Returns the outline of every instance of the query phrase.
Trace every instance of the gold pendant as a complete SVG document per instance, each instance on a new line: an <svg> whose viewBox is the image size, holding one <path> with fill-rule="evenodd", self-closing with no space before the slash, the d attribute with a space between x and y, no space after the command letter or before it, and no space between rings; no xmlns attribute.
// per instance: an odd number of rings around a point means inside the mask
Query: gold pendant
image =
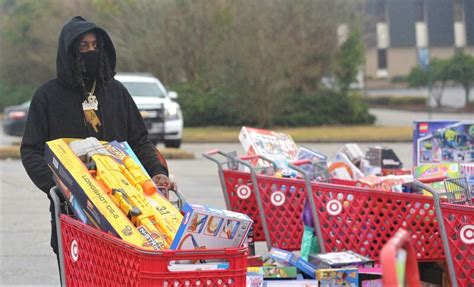
<svg viewBox="0 0 474 287"><path fill-rule="evenodd" d="M101 124L100 120L94 110L84 110L85 117L87 121L92 127L97 134L98 132L98 127L102 125Z"/></svg>

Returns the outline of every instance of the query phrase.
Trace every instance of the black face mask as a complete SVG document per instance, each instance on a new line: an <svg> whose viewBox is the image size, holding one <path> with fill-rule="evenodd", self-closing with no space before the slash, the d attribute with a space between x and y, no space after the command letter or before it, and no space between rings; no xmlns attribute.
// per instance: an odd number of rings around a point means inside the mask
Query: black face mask
<svg viewBox="0 0 474 287"><path fill-rule="evenodd" d="M81 54L82 61L83 65L83 69L82 74L90 80L95 79L97 74L99 61L99 54L97 50L92 50Z"/></svg>

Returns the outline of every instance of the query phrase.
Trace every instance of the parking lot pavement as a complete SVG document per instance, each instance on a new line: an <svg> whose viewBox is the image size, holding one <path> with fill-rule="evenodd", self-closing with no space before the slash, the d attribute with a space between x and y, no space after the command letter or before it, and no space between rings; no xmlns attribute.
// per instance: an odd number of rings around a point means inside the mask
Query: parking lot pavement
<svg viewBox="0 0 474 287"><path fill-rule="evenodd" d="M0 254L1 271L0 276L0 285L38 285L47 286L59 284L56 260L49 246L50 227L49 202L45 195L34 186L27 176L20 160L0 160L0 177L1 181L0 190L1 221ZM224 202L217 171L217 166L212 162L203 158L201 154L206 151L217 148L227 152L236 150L239 154L243 153L240 144L184 144L183 149L195 153L196 159L192 160L169 160L169 166L172 178L177 181L179 188L189 202L222 208L226 208ZM386 144L391 146L404 162L409 165L411 152L411 146L407 143ZM341 148L342 144L299 144L317 149L329 156ZM257 243L257 252L262 255L266 249L264 243ZM365 149L368 144L361 144L361 148Z"/></svg>

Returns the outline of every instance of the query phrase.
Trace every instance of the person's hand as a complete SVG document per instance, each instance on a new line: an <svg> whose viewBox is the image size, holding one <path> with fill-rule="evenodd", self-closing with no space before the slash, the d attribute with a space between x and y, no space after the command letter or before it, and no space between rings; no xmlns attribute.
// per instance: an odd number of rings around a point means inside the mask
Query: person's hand
<svg viewBox="0 0 474 287"><path fill-rule="evenodd" d="M167 190L176 190L176 183L170 180L166 175L162 174L158 174L154 176L153 177L152 179L159 189L160 188L164 188Z"/></svg>

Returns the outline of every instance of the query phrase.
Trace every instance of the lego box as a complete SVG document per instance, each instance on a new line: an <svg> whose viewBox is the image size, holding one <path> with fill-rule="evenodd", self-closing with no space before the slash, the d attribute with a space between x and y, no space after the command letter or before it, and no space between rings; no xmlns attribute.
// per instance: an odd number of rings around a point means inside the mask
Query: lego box
<svg viewBox="0 0 474 287"><path fill-rule="evenodd" d="M428 164L450 162L456 162L461 163L474 162L474 121L415 121L413 125L413 166Z"/></svg>
<svg viewBox="0 0 474 287"><path fill-rule="evenodd" d="M102 189L100 185L93 177L85 165L73 152L68 145L74 139L57 139L46 143L45 154L45 160L63 189L69 197L70 202L74 202L74 211L83 222L138 246L151 249L159 249L156 241L152 238L147 239L132 223L127 217L116 205L106 192Z"/></svg>
<svg viewBox="0 0 474 287"><path fill-rule="evenodd" d="M199 205L186 203L183 208L184 218L172 243L170 249L210 249L232 247L239 247L246 241L248 232L253 222L247 215L231 211L216 209Z"/></svg>
<svg viewBox="0 0 474 287"><path fill-rule="evenodd" d="M257 129L243 126L239 135L239 139L247 155L260 155L275 161L279 168L285 168L288 161L293 161L297 155L298 148L293 140L289 135L261 129ZM259 167L265 167L266 165L264 161L260 160L256 160L251 163Z"/></svg>

